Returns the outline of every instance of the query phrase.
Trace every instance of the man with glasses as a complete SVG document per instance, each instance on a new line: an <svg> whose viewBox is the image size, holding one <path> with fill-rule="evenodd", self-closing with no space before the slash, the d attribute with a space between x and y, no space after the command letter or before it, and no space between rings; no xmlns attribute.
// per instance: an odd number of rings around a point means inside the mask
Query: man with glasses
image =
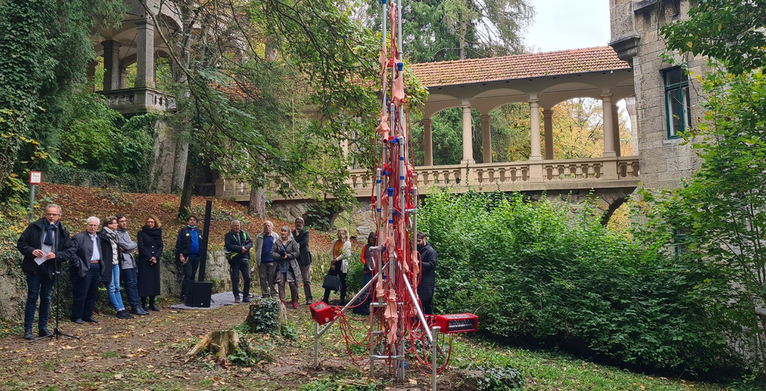
<svg viewBox="0 0 766 391"><path fill-rule="evenodd" d="M150 313L142 307L138 291L137 278L137 264L133 254L137 247L137 245L131 238L127 230L127 217L121 213L116 216L118 225L116 233L121 267L121 274L125 284L125 289L132 308L131 313L135 315L147 315Z"/></svg>
<svg viewBox="0 0 766 391"><path fill-rule="evenodd" d="M38 298L40 298L38 328L38 336L43 337L51 335L47 328L50 311L50 297L58 265L71 257L74 252L74 246L66 229L59 221L61 216L61 207L55 204L49 204L46 208L46 216L30 224L21 235L17 242L17 248L24 257L21 270L25 273L28 287L25 314L24 326L25 330L24 339L29 340L33 339L32 328L34 321L35 309Z"/></svg>

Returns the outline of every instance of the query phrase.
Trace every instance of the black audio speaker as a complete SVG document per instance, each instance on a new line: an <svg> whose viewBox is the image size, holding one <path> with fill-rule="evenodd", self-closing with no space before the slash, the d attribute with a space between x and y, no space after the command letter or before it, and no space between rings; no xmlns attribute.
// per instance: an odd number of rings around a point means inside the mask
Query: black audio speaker
<svg viewBox="0 0 766 391"><path fill-rule="evenodd" d="M212 281L191 281L191 294L187 296L185 304L190 307L210 307L212 290Z"/></svg>

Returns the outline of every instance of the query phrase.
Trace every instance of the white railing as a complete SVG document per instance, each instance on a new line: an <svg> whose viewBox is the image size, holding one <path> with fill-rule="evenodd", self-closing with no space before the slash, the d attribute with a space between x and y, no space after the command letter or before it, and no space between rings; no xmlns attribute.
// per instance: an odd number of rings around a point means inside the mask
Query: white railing
<svg viewBox="0 0 766 391"><path fill-rule="evenodd" d="M638 185L639 175L639 159L635 156L626 157L514 162L462 165L422 166L416 168L418 189L420 194L426 194L441 188L449 188L457 192L465 192L470 188L481 191L515 191L557 190L614 187L634 187ZM374 183L374 174L364 169L354 169L349 171L349 177L346 182L359 198L371 196ZM247 200L250 194L249 185L219 178L216 182L216 197L230 199ZM276 201L285 199L277 195L272 195L271 199ZM291 198L298 200L302 197Z"/></svg>

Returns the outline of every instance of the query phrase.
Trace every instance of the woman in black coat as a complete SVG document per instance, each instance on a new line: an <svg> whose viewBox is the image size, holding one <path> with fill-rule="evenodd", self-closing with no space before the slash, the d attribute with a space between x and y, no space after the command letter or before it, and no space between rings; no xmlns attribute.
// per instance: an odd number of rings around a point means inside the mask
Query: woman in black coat
<svg viewBox="0 0 766 391"><path fill-rule="evenodd" d="M159 311L155 302L156 296L160 294L160 261L164 247L162 239L162 233L160 221L155 216L150 216L146 221L145 226L138 232L137 239L137 246L139 255L137 264L138 270L138 291L141 298L141 303L144 310L147 310L147 298L149 298L148 310Z"/></svg>

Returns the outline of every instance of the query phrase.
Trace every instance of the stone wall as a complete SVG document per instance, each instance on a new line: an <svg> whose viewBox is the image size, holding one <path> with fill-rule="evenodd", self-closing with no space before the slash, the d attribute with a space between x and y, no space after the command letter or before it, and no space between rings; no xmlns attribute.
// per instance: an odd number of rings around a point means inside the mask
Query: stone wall
<svg viewBox="0 0 766 391"><path fill-rule="evenodd" d="M0 260L0 319L7 319L12 321L23 320L24 307L26 300L26 285L25 278L21 269L21 256L10 259ZM183 273L175 262L171 252L167 250L161 259L161 292L160 299L166 299L172 302L179 302ZM231 285L229 267L222 250L213 250L208 252L208 261L206 265L206 281L213 281L213 293L231 291ZM71 301L71 293L67 268L66 264L62 275L65 281L62 285L62 301L63 305L61 319L66 321L69 317ZM109 307L106 292L99 292L99 308ZM251 293L259 292L257 274L251 283ZM127 296L123 291L123 301L128 305ZM52 295L52 305L55 304L55 290ZM53 321L53 312L50 319Z"/></svg>
<svg viewBox="0 0 766 391"><path fill-rule="evenodd" d="M679 2L612 0L610 4L611 11L612 37L611 44L622 58L632 63L635 81L638 149L639 148L641 180L643 186L650 188L674 188L679 186L680 179L688 177L699 168L701 162L690 145L680 138L668 139L664 85L662 71L675 65L662 58L666 49L659 30L663 26L674 21L685 18L689 9L689 1ZM704 58L687 55L684 59L690 66L689 87L691 110L691 119L693 123L703 116L703 110L700 105L703 98L699 93L701 91L699 83L694 76L700 75L706 70Z"/></svg>

